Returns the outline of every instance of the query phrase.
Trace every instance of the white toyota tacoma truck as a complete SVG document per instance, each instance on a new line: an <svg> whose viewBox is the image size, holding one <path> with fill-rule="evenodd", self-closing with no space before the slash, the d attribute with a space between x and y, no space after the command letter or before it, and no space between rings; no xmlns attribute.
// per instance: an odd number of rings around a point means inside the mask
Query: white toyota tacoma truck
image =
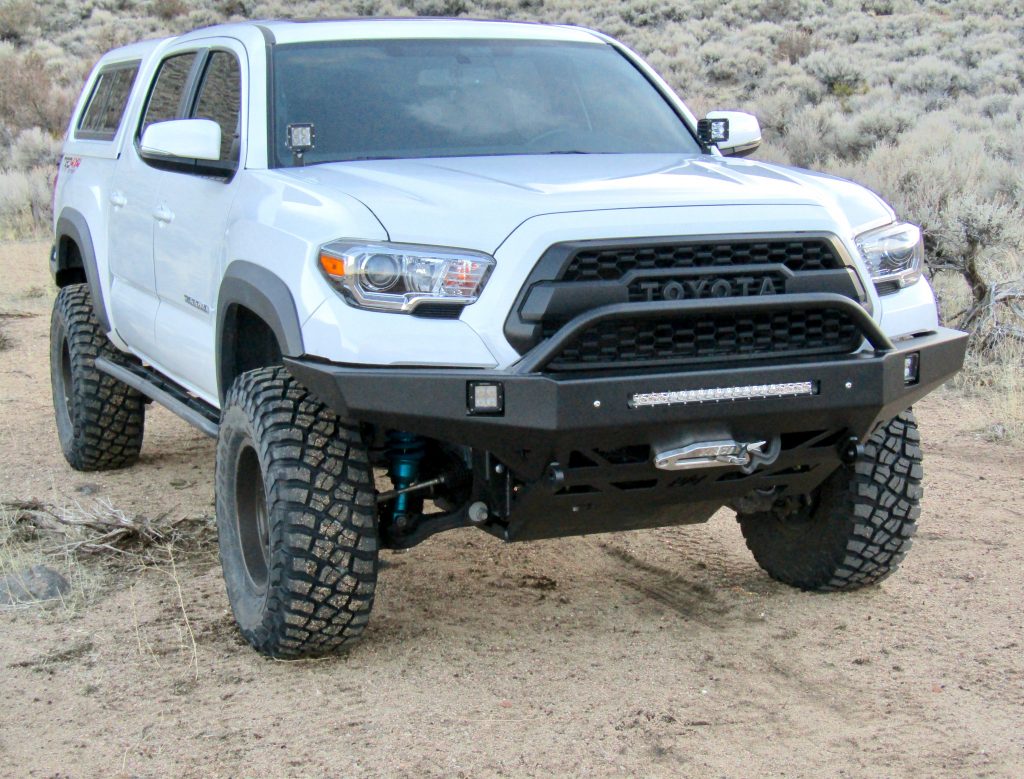
<svg viewBox="0 0 1024 779"><path fill-rule="evenodd" d="M748 114L717 111L699 122L659 76L627 47L600 33L571 27L453 20L234 23L111 51L96 64L71 119L56 186L52 270L59 288L50 329L53 394L60 443L71 466L82 471L125 467L140 454L147 402L157 401L216 439L216 520L228 596L243 636L260 651L278 657L315 656L345 646L365 629L374 598L379 549L409 548L440 531L472 525L511 541L703 522L724 505L734 509L750 550L769 576L807 590L846 590L879 581L899 565L914 533L921 496L921 450L911 405L961 368L967 336L939 326L933 294L922 274L922 235L869 190L830 176L744 159L761 142L758 122Z"/></svg>

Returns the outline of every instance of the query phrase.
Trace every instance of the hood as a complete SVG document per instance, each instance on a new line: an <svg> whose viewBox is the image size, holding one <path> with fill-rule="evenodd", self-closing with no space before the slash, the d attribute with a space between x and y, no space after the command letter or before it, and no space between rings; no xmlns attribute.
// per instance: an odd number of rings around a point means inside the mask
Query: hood
<svg viewBox="0 0 1024 779"><path fill-rule="evenodd" d="M748 160L707 156L587 154L445 158L338 162L275 171L309 185L336 190L363 202L382 223L391 241L457 247L493 253L511 232L526 220L544 214L631 208L725 205L812 205L829 209L840 229L858 230L892 220L892 212L874 193L849 182L825 175Z"/></svg>

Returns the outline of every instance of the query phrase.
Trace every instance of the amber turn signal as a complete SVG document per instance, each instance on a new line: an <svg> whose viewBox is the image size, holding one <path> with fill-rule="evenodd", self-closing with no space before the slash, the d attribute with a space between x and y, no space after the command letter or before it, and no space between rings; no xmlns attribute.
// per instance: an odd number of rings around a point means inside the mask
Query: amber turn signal
<svg viewBox="0 0 1024 779"><path fill-rule="evenodd" d="M345 265L344 261L335 257L322 252L319 259L321 266L326 273L332 276L341 277L345 276Z"/></svg>

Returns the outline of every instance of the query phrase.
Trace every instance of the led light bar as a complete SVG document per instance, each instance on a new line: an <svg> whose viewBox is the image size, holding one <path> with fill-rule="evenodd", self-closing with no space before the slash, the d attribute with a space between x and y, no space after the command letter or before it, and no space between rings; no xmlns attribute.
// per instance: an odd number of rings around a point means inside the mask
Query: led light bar
<svg viewBox="0 0 1024 779"><path fill-rule="evenodd" d="M817 390L815 381L800 381L781 383L711 388L662 392L640 393L632 394L628 405L633 408L666 405L773 398L815 395Z"/></svg>

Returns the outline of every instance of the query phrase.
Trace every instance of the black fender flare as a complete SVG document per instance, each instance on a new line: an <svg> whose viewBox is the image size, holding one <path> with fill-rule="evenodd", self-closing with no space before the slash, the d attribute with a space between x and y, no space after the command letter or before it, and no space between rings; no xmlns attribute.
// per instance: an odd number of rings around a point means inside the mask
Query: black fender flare
<svg viewBox="0 0 1024 779"><path fill-rule="evenodd" d="M55 232L55 247L51 264L51 270L55 278L58 271L71 267L66 252L61 250L62 238L68 238L77 245L81 259L83 268L90 291L94 313L105 333L112 329L103 298L99 272L90 230L85 216L75 209L65 208L57 220Z"/></svg>
<svg viewBox="0 0 1024 779"><path fill-rule="evenodd" d="M244 260L236 260L227 267L219 290L217 306L216 339L217 379L219 395L223 401L228 388L224 384L224 377L234 359L238 333L230 332L229 317L237 307L244 307L262 319L270 328L276 339L282 356L297 357L304 354L302 332L294 299L286 283L266 268Z"/></svg>

